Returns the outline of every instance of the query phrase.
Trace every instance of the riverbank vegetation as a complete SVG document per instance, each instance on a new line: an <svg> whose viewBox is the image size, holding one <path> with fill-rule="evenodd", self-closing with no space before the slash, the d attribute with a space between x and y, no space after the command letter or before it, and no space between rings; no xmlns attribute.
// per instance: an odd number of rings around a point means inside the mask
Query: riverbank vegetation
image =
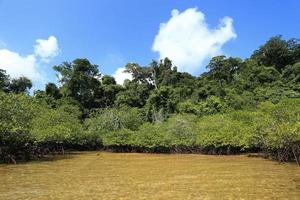
<svg viewBox="0 0 300 200"><path fill-rule="evenodd" d="M59 78L59 84L48 83L43 90L34 91L32 96L28 92L32 85L30 80L24 77L12 79L1 69L0 74L0 162L14 162L33 159L51 153L62 153L66 150L84 150L101 149L120 152L139 152L233 154L244 152L262 152L264 156L281 161L292 161L299 162L300 158L300 45L296 39L285 40L278 36L274 36L246 59L233 57L219 56L212 58L207 67L208 71L196 77L184 72L178 72L172 61L166 58L158 62L154 61L145 67L135 63L128 63L125 67L127 73L132 73L132 80L126 80L124 85L118 85L112 76L100 74L98 66L90 63L87 59L78 59L53 67Z"/></svg>

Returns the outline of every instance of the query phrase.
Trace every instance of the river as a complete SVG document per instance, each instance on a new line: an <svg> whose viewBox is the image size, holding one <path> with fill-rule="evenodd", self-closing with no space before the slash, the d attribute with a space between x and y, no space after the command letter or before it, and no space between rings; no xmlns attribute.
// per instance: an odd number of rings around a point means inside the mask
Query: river
<svg viewBox="0 0 300 200"><path fill-rule="evenodd" d="M255 157L249 157L245 155L231 156L217 156L186 154L152 154L89 152L81 153L77 152L41 161L36 161L14 165L0 165L0 200L29 199L66 199L71 200L78 199L82 200L89 199L102 199L107 200L116 199L202 199L300 199L300 168L294 164L277 162Z"/></svg>

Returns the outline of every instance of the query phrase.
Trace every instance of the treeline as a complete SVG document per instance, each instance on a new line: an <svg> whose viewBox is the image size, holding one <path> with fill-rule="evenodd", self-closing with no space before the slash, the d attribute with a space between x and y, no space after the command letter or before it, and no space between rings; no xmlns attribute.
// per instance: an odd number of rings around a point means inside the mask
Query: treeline
<svg viewBox="0 0 300 200"><path fill-rule="evenodd" d="M48 83L44 90L35 91L33 97L27 94L32 85L31 81L24 77L12 79L1 69L0 74L0 162L15 162L19 160L29 160L51 153L63 153L65 149L72 150L83 150L102 149L121 152L166 152L228 154L247 152L261 152L266 156L282 161L300 161L300 45L297 39L284 40L279 36L271 38L247 59L219 56L212 58L207 67L208 71L197 77L179 71L167 57L159 62L153 61L147 66L141 66L136 63L129 63L125 66L126 72L131 73L134 79L125 81L124 85L118 85L113 77L100 74L98 66L90 63L87 59L77 59L72 62L66 62L54 67L59 79L59 85Z"/></svg>

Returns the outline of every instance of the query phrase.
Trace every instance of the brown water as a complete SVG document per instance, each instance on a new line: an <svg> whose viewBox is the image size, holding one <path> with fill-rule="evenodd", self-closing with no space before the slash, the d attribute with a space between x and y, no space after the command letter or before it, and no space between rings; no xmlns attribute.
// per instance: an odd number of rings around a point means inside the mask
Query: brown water
<svg viewBox="0 0 300 200"><path fill-rule="evenodd" d="M122 154L89 152L68 155L52 161L29 162L25 164L11 165L0 165L0 200L27 199L78 199L82 200L89 199L164 199L238 199L300 199L300 168L292 164L282 164L272 161L244 156L217 156L195 155L169 155L147 154Z"/></svg>

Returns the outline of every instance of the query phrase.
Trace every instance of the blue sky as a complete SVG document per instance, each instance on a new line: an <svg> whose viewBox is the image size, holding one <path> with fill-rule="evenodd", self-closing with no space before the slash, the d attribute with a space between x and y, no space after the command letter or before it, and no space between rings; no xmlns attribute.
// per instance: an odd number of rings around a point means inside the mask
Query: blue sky
<svg viewBox="0 0 300 200"><path fill-rule="evenodd" d="M217 50L209 49L213 52L203 53L203 59L194 63L185 63L188 56L176 62L194 66L193 68L183 67L181 71L188 71L196 75L204 71L209 57L220 52L232 56L247 57L260 45L272 36L280 34L287 38L300 38L300 2L296 0L263 0L225 0L142 0L57 0L28 0L24 1L6 0L0 0L0 49L7 50L0 59L14 59L16 55L27 59L23 62L31 62L43 77L43 81L35 80L35 88L43 88L44 82L56 80L51 67L64 61L71 61L76 58L88 58L91 62L100 66L100 71L105 74L114 74L117 69L132 61L145 65L153 59L158 59L163 55L168 55L169 51L178 47L171 42L180 40L184 36L177 35L176 27L180 29L187 26L183 21L189 17L201 17L200 13L206 16L203 22L210 33L222 27L222 19L227 16L234 21L228 23L229 35L220 42ZM37 53L34 49L38 44L37 39L47 40L50 36L54 36L58 45L55 54L49 54L44 57L41 52ZM160 23L165 23L169 28L162 30L160 37L163 42L157 45L159 50L153 51L154 41L160 30ZM173 13L173 17L180 16L189 8L197 8L197 10L191 10L190 15L186 14L182 19L176 18L173 27L170 22L172 10L177 9L178 11ZM211 34L197 38L197 32L191 35L200 43ZM187 31L183 30L186 35L181 42L185 42L189 34L189 26ZM200 21L198 26L200 33L203 28ZM188 50L183 52L189 52L195 48L193 44ZM171 45L167 49L163 49L165 44ZM178 55L170 51L170 55ZM220 30L220 35L226 34ZM178 46L180 54L182 49ZM195 54L191 59L199 55ZM28 69L16 69L21 71ZM4 63L10 64L9 60Z"/></svg>

